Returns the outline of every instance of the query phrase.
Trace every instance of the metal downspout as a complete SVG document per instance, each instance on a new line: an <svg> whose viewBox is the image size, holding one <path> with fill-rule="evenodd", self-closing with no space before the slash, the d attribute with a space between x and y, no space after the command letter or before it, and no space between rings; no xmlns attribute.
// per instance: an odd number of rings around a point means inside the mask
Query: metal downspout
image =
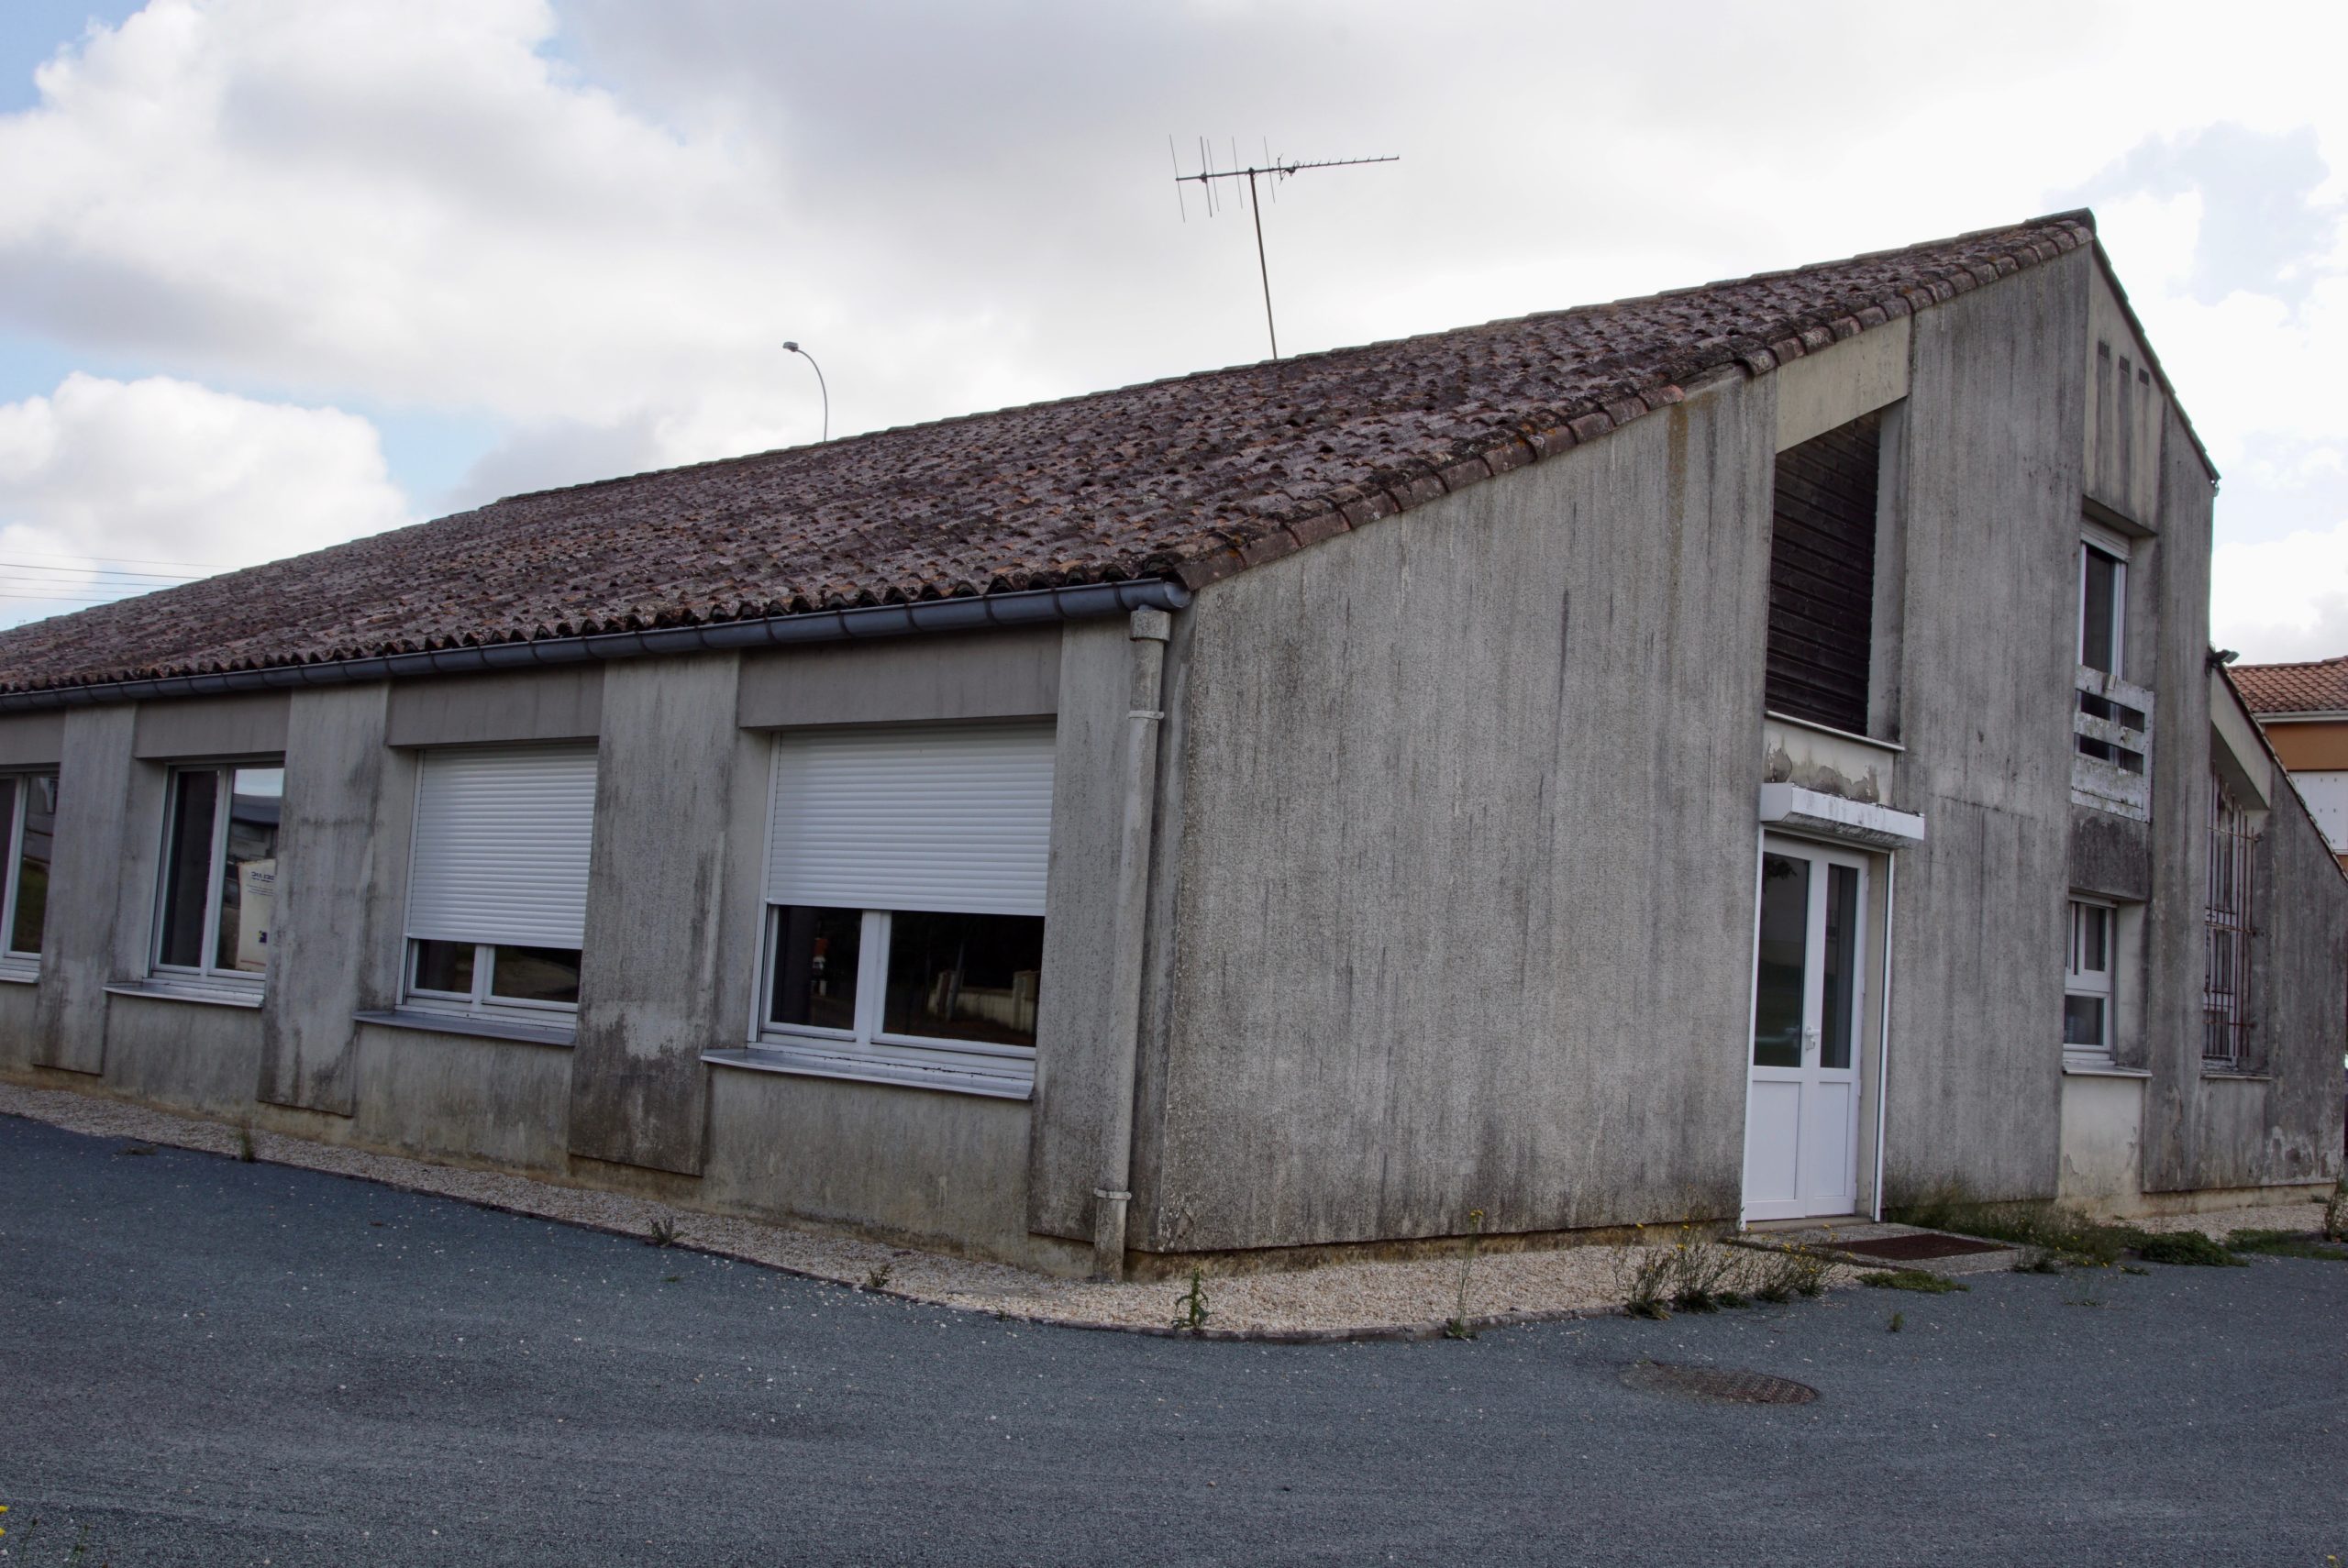
<svg viewBox="0 0 2348 1568"><path fill-rule="evenodd" d="M1898 854L1886 855L1886 882L1877 1095L1877 1120L1871 1219L1879 1223L1884 1216L1883 1182L1888 1088L1889 1050L1892 1035L1892 1000L1893 956Z"/></svg>
<svg viewBox="0 0 2348 1568"><path fill-rule="evenodd" d="M1108 991L1112 1032L1108 1042L1110 1099L1102 1136L1098 1187L1094 1189L1093 1273L1098 1279L1124 1277L1131 1181L1135 1083L1162 711L1163 673L1172 616L1161 609L1136 609L1130 615L1131 669L1124 761L1123 817L1118 845L1114 955Z"/></svg>

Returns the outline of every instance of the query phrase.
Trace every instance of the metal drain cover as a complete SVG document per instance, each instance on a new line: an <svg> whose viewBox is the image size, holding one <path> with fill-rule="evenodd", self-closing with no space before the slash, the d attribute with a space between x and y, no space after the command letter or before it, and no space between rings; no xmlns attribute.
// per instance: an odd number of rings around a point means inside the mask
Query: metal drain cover
<svg viewBox="0 0 2348 1568"><path fill-rule="evenodd" d="M1804 1384L1769 1375L1734 1368L1643 1361L1625 1368L1621 1380L1628 1386L1656 1392L1673 1393L1732 1403L1759 1405L1801 1405L1816 1400L1818 1391Z"/></svg>

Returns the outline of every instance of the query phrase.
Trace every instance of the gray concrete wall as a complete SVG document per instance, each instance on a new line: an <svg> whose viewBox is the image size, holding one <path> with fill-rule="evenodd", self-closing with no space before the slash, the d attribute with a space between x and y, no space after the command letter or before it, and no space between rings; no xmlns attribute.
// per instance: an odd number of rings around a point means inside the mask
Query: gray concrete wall
<svg viewBox="0 0 2348 1568"><path fill-rule="evenodd" d="M569 1124L570 1151L597 1159L690 1175L702 1170L709 1072L702 1053L741 1040L758 945L756 922L741 920L737 786L757 792L764 747L735 725L739 661L728 655L615 664L605 675L605 724L598 756L594 832Z"/></svg>
<svg viewBox="0 0 2348 1568"><path fill-rule="evenodd" d="M737 719L745 728L1049 715L1056 711L1060 665L1060 627L1044 627L807 646L743 656Z"/></svg>
<svg viewBox="0 0 2348 1568"><path fill-rule="evenodd" d="M17 768L54 767L62 756L65 720L63 712L0 715L0 767Z"/></svg>
<svg viewBox="0 0 2348 1568"><path fill-rule="evenodd" d="M166 761L227 758L280 754L285 749L290 711L290 692L263 692L137 704L135 755L141 759Z"/></svg>
<svg viewBox="0 0 2348 1568"><path fill-rule="evenodd" d="M145 1103L233 1121L251 1120L256 1107L254 1093L261 1046L261 1019L258 1009L167 998L116 995L109 998L104 1082L108 1092Z"/></svg>
<svg viewBox="0 0 2348 1568"><path fill-rule="evenodd" d="M2082 252L1961 296L1916 317L1900 465L1907 479L1899 798L1894 804L1926 816L1928 838L1900 857L1884 1197L1894 1207L1954 1184L1988 1198L2050 1197L2056 1191L2061 1109L2062 922L2066 917L2080 454L2088 255Z"/></svg>
<svg viewBox="0 0 2348 1568"><path fill-rule="evenodd" d="M161 834L159 817L152 834L133 830L149 820L139 808L161 803L161 769L142 767L132 756L136 711L127 707L93 707L66 715L37 1016L29 1059L35 1065L95 1075L104 1068L109 982L139 972L123 966L124 951L139 952L150 926L152 866L159 848L138 840Z"/></svg>
<svg viewBox="0 0 2348 1568"><path fill-rule="evenodd" d="M383 744L388 685L379 684L298 691L290 710L279 862L281 889L274 917L271 971L261 1015L263 1043L256 1097L262 1101L348 1116L355 1106L356 1010L393 1007L399 995L409 842L415 787L415 755Z"/></svg>
<svg viewBox="0 0 2348 1568"><path fill-rule="evenodd" d="M1149 1089L1135 1242L1157 1250L1268 1246L1460 1233L1478 1207L1500 1232L1737 1212L1741 1175L1774 408L1767 381L1724 386L1565 456L1250 571L1201 592L1179 691L1181 857L1165 1057Z"/></svg>
<svg viewBox="0 0 2348 1568"><path fill-rule="evenodd" d="M357 1092L348 1138L356 1143L458 1162L559 1176L567 1173L567 1121L572 1053L563 1047L369 1025L358 1028L352 1056Z"/></svg>
<svg viewBox="0 0 2348 1568"><path fill-rule="evenodd" d="M1033 1145L1024 1181L1027 1229L1076 1240L1091 1235L1092 1192L1101 1180L1102 1132L1116 1096L1132 1092L1103 1044L1116 1028L1105 984L1119 935L1115 893L1123 807L1122 769L1127 726L1131 642L1124 618L1069 626L1058 650L1054 802L1042 991L1039 999Z"/></svg>
<svg viewBox="0 0 2348 1568"><path fill-rule="evenodd" d="M439 679L398 681L389 686L384 726L387 744L396 747L594 739L600 733L604 667L592 664L581 668L468 675Z"/></svg>
<svg viewBox="0 0 2348 1568"><path fill-rule="evenodd" d="M1016 1101L736 1068L717 1068L711 1081L709 1160L703 1173L701 1200L713 1209L777 1218L793 1218L948 1246L1013 1262L1034 1262L1036 1251L1026 1240L1029 1110Z"/></svg>

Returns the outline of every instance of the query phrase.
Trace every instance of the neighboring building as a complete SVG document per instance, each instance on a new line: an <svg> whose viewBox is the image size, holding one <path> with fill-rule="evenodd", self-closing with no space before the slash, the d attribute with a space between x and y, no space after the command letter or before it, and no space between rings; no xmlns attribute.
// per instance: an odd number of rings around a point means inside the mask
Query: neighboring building
<svg viewBox="0 0 2348 1568"><path fill-rule="evenodd" d="M2208 657L2211 469L2079 213L1843 262L545 493L0 635L0 763L16 783L0 1072L306 1135L921 1240L1056 1269L1172 1268L1213 1253L1405 1243L1489 1229L1530 1237L1640 1221L1865 1214L1946 1190L2148 1209L2235 1203L2338 1175L2348 886Z"/></svg>
<svg viewBox="0 0 2348 1568"><path fill-rule="evenodd" d="M2348 654L2320 661L2265 665L2234 665L2230 671L2343 869L2348 867Z"/></svg>

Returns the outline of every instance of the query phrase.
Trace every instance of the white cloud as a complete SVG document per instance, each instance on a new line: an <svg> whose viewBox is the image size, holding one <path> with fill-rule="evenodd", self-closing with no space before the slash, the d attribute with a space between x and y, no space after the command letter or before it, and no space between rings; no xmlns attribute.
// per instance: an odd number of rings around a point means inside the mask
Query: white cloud
<svg viewBox="0 0 2348 1568"><path fill-rule="evenodd" d="M2220 544L2213 558L2211 637L2215 646L2237 649L2248 662L2280 662L2333 657L2348 651L2348 521L2327 530L2302 530L2276 540Z"/></svg>
<svg viewBox="0 0 2348 1568"><path fill-rule="evenodd" d="M75 372L49 394L0 405L0 619L17 620L121 591L122 578L100 569L109 563L152 562L155 575L197 575L203 566L247 566L410 522L405 499L389 479L376 431L367 421L338 411L259 403L188 382L157 377L124 383ZM53 584L57 602L40 602L35 583Z"/></svg>

